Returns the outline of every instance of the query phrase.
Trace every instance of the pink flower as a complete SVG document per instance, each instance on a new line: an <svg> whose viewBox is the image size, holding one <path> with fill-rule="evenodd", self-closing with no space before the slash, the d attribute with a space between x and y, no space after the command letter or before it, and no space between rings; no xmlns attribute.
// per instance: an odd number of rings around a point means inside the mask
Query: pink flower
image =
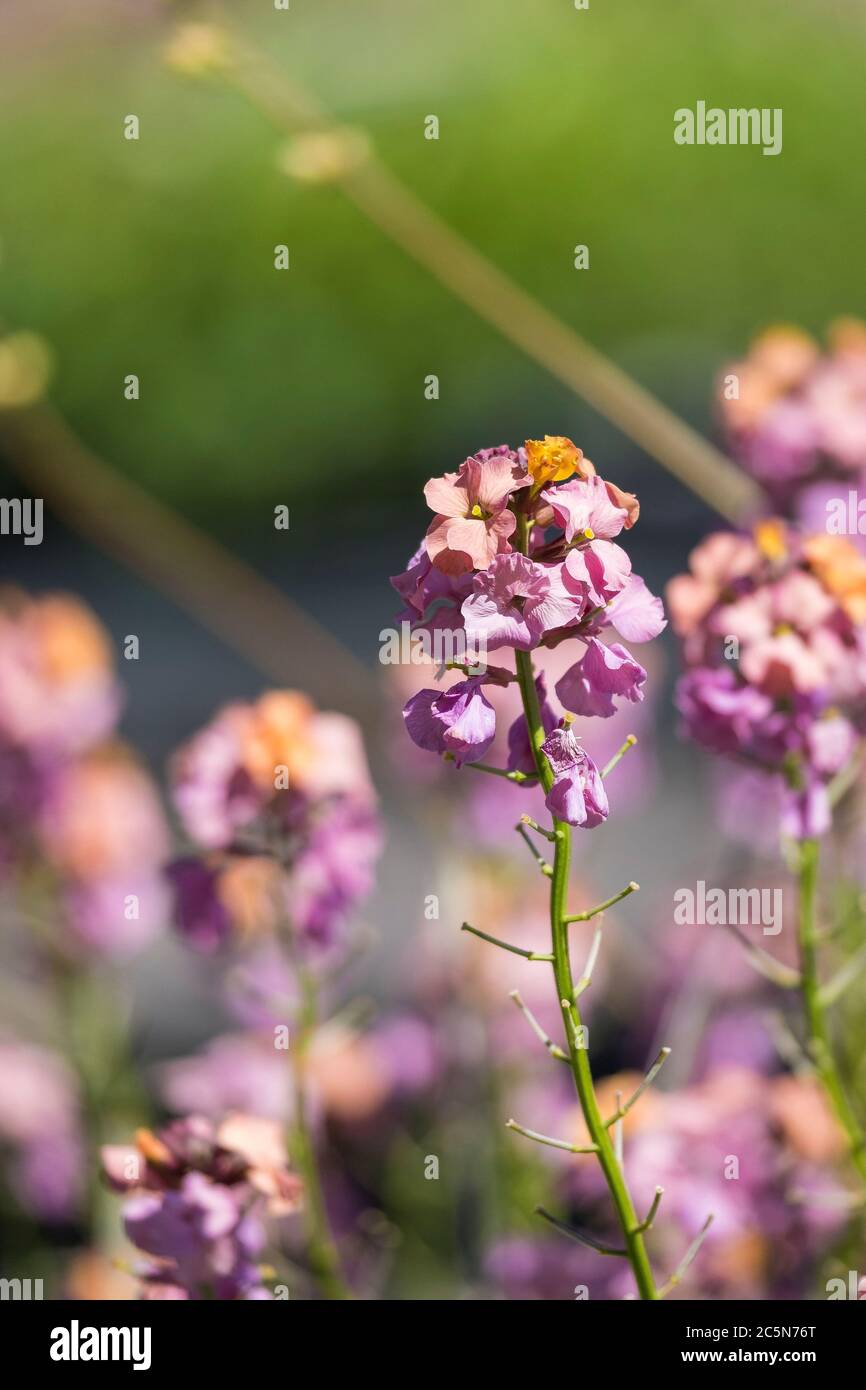
<svg viewBox="0 0 866 1390"><path fill-rule="evenodd" d="M107 735L116 724L120 706L120 691L114 674L110 637L85 605L70 596L51 594L34 598L4 591L0 596L0 745L26 750L35 756L59 757L79 752Z"/></svg>
<svg viewBox="0 0 866 1390"><path fill-rule="evenodd" d="M595 475L585 479L576 479L544 491L541 496L550 506L556 521L565 531L566 540L570 543L575 537L591 540L595 538L612 539L629 523L628 509L613 502L603 479Z"/></svg>
<svg viewBox="0 0 866 1390"><path fill-rule="evenodd" d="M608 604L604 616L626 641L642 643L651 640L660 634L667 625L661 598L652 594L641 577L632 572L623 588Z"/></svg>
<svg viewBox="0 0 866 1390"><path fill-rule="evenodd" d="M185 827L200 849L219 852L199 862L187 856L171 868L178 923L190 943L206 951L216 950L225 940L280 930L293 932L295 944L330 946L354 903L370 889L372 866L382 845L374 793L360 732L352 720L340 714L318 712L299 691L268 691L253 703L228 705L175 755L172 765L173 795ZM271 850L279 846L279 863Z"/></svg>
<svg viewBox="0 0 866 1390"><path fill-rule="evenodd" d="M75 1076L62 1057L44 1048L16 1042L0 1043L0 1140L12 1159L7 1179L23 1207L39 1218L50 1221L69 1221L76 1216L84 1185L85 1163L80 1127L79 1093Z"/></svg>
<svg viewBox="0 0 866 1390"><path fill-rule="evenodd" d="M800 837L824 834L831 824L827 782L850 761L866 707L866 657L859 606L846 601L863 586L862 560L854 549L833 536L804 537L781 521L759 523L753 542L725 535L710 538L692 554L693 574L674 581L673 606L675 623L683 636L687 670L678 687L677 702L692 738L713 751L736 755L753 766L778 773L782 806L779 822L783 832Z"/></svg>
<svg viewBox="0 0 866 1390"><path fill-rule="evenodd" d="M745 678L756 687L775 698L781 698L797 692L807 693L819 690L826 676L823 665L804 639L794 632L782 632L751 644L741 653L740 669Z"/></svg>
<svg viewBox="0 0 866 1390"><path fill-rule="evenodd" d="M266 1243L262 1214L281 1216L298 1209L301 1199L301 1181L289 1170L279 1124L257 1117L234 1113L218 1126L199 1115L176 1121L156 1133L139 1129L135 1146L106 1146L102 1152L103 1171L111 1188L128 1194L122 1214L128 1238L153 1261L139 1272L145 1281L144 1296L229 1300L268 1297L255 1258Z"/></svg>
<svg viewBox="0 0 866 1390"><path fill-rule="evenodd" d="M168 828L155 785L147 773L122 746L115 744L90 752L63 766L58 772L37 825L39 843L49 864L57 870L71 930L85 946L119 957L133 955L151 941L165 925L168 904L161 876L170 845Z"/></svg>
<svg viewBox="0 0 866 1390"><path fill-rule="evenodd" d="M668 583L666 595L674 630L680 637L687 637L695 630L718 601L725 588L752 574L759 564L760 556L753 539L731 532L717 532L707 538L692 551L689 557L690 573L677 576Z"/></svg>
<svg viewBox="0 0 866 1390"><path fill-rule="evenodd" d="M462 609L468 641L475 651L507 646L528 650L537 645L547 633L578 621L586 607L583 593L570 591L564 584L561 565L541 565L518 553L496 556L485 572L476 575L472 594L465 601Z"/></svg>
<svg viewBox="0 0 866 1390"><path fill-rule="evenodd" d="M268 1041L246 1033L217 1036L198 1054L172 1061L160 1067L160 1090L165 1101L174 1112L200 1114L213 1119L238 1111L285 1123L289 1118L293 1090L291 1070L286 1068L285 1060Z"/></svg>
<svg viewBox="0 0 866 1390"><path fill-rule="evenodd" d="M473 569L485 569L496 555L510 550L509 538L516 527L516 518L508 508L509 499L515 491L528 486L531 481L524 464L515 453L503 446L497 450L486 450L465 460L458 471L430 480L424 490L427 503L436 514L427 531L426 546L428 554L436 568L453 575L459 575Z"/></svg>
<svg viewBox="0 0 866 1390"><path fill-rule="evenodd" d="M457 765L480 760L488 750L495 734L495 711L481 690L482 677L474 677L443 691L423 689L405 705L403 716L409 736L420 748L440 754L451 753Z"/></svg>
<svg viewBox="0 0 866 1390"><path fill-rule="evenodd" d="M598 768L583 748L573 730L567 726L554 729L544 741L543 750L549 761L554 774L554 780L544 802L553 816L574 826L593 829L607 819L609 812L608 798Z"/></svg>
<svg viewBox="0 0 866 1390"><path fill-rule="evenodd" d="M397 616L396 621L410 620L414 629L431 633L440 629L453 630L461 628L463 624L461 605L471 591L473 579L471 571L458 575L447 574L433 564L423 542L403 573L390 579L390 583L408 606Z"/></svg>
<svg viewBox="0 0 866 1390"><path fill-rule="evenodd" d="M815 777L809 776L805 786L798 788L785 788L780 826L782 835L795 839L809 839L823 836L829 831L832 819L831 807L826 787Z"/></svg>
<svg viewBox="0 0 866 1390"><path fill-rule="evenodd" d="M565 708L578 715L586 716L611 717L616 711L614 695L635 703L644 699L643 686L646 680L646 672L620 643L605 645L596 638L589 638L584 656L568 670L555 687L557 697Z"/></svg>
<svg viewBox="0 0 866 1390"><path fill-rule="evenodd" d="M824 776L833 776L846 767L854 753L857 742L857 734L848 719L836 714L818 720L810 727L806 736L810 762L817 772Z"/></svg>
<svg viewBox="0 0 866 1390"><path fill-rule="evenodd" d="M599 539L588 541L568 552L563 565L563 581L566 587L575 593L587 595L593 606L603 607L625 588L631 574L631 560L622 548L608 540Z"/></svg>

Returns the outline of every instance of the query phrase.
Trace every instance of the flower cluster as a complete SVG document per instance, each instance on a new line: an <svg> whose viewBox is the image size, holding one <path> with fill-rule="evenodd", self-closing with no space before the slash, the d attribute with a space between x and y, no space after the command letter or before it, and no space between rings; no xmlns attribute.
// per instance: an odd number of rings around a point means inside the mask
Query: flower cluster
<svg viewBox="0 0 866 1390"><path fill-rule="evenodd" d="M258 1300L271 1298L256 1260L265 1243L264 1216L282 1217L300 1208L302 1193L300 1180L289 1171L278 1125L241 1114L229 1116L219 1125L196 1115L170 1124L157 1133L139 1130L134 1146L107 1146L102 1150L103 1172L110 1187L127 1195L122 1218L128 1239L149 1257L138 1270L144 1299L175 1300L214 1298L222 1300Z"/></svg>
<svg viewBox="0 0 866 1390"><path fill-rule="evenodd" d="M711 535L690 555L690 572L672 580L666 593L674 628L682 640L687 669L679 684L677 700L688 734L703 746L784 779L783 832L800 839L825 833L831 817L827 783L847 765L866 724L866 562L846 539L825 535L806 537L780 521L761 522L752 536L724 532Z"/></svg>
<svg viewBox="0 0 866 1390"><path fill-rule="evenodd" d="M21 1204L41 1220L59 1222L73 1220L81 1199L85 1173L84 1148L80 1126L80 1097L74 1073L60 1053L28 1043L4 1040L0 1045L0 1143L13 1157L4 1178Z"/></svg>
<svg viewBox="0 0 866 1390"><path fill-rule="evenodd" d="M230 704L176 754L171 771L173 797L182 822L197 850L170 866L179 928L191 945L207 953L227 942L289 927L296 944L331 947L349 910L368 892L381 838L375 797L358 728L344 715L317 712L303 694L274 690L251 704Z"/></svg>
<svg viewBox="0 0 866 1390"><path fill-rule="evenodd" d="M599 772L571 727L572 716L612 716L618 700L641 702L646 672L621 642L601 640L610 631L629 642L644 642L656 636L665 625L661 602L649 592L615 537L635 524L639 511L637 498L602 479L571 440L548 436L515 451L505 445L481 451L465 460L457 471L429 481L424 494L434 515L422 544L403 573L390 581L407 606L402 614L418 629L444 628L464 633L468 651L530 652L574 639L583 650L555 685L556 704L539 677L538 692L547 740L543 745L556 779L546 799L550 812L573 825L591 828L607 818L608 803ZM517 678L510 670L486 665L466 668L466 679L445 689L422 689L407 702L403 715L410 738L422 749L450 757L458 766L483 759L496 735L496 714L484 687L508 684ZM532 780L536 771L522 714L510 729L508 771Z"/></svg>
<svg viewBox="0 0 866 1390"><path fill-rule="evenodd" d="M858 480L866 473L866 325L846 318L830 326L826 354L809 335L792 327L777 327L764 332L753 342L745 359L725 368L718 386L719 403L729 445L744 466L762 483L779 506L803 485L827 478Z"/></svg>
<svg viewBox="0 0 866 1390"><path fill-rule="evenodd" d="M9 590L0 597L0 867L9 874L47 866L53 873L57 903L76 943L106 955L127 955L141 948L163 925L165 902L160 870L169 850L167 829L154 783L127 748L111 738L119 715L120 699L108 635L85 606L68 595L29 596Z"/></svg>

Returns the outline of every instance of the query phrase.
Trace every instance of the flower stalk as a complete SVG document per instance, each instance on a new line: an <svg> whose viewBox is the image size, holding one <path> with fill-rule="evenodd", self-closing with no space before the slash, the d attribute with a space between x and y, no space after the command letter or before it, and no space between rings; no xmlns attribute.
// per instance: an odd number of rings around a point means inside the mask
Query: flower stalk
<svg viewBox="0 0 866 1390"><path fill-rule="evenodd" d="M813 838L800 841L797 854L797 872L799 893L798 938L800 961L800 990L807 1033L807 1047L817 1075L846 1137L851 1161L861 1180L866 1186L866 1135L850 1103L836 1064L825 1011L826 1001L819 981L817 955L816 903L819 865L819 841Z"/></svg>
<svg viewBox="0 0 866 1390"><path fill-rule="evenodd" d="M331 1300L350 1300L353 1296L344 1278L336 1245L330 1227L308 1113L304 1062L316 1027L317 1005L315 984L308 972L304 972L301 979L303 1000L300 1022L295 1048L295 1102L293 1132L290 1138L290 1151L304 1185L304 1209L307 1225L307 1253L309 1264L318 1285L325 1297Z"/></svg>
<svg viewBox="0 0 866 1390"><path fill-rule="evenodd" d="M558 999L568 1002L566 1034L570 1067L585 1123L607 1183L625 1244L625 1254L632 1268L640 1297L644 1300L656 1300L658 1295L639 1220L613 1142L599 1110L587 1049L581 1046L582 1028L570 956L567 907L571 842L570 825L554 819L554 854L550 884L550 921L554 976ZM546 793L553 784L553 775L542 748L545 736L532 662L528 652L516 651L515 656L523 707L539 779ZM524 552L527 540L525 519L519 518L522 546Z"/></svg>

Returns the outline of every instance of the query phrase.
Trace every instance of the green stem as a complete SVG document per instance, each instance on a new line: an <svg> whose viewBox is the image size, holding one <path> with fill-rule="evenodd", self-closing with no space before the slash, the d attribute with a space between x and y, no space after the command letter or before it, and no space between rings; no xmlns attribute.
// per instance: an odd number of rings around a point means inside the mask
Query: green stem
<svg viewBox="0 0 866 1390"><path fill-rule="evenodd" d="M658 1294L640 1226L623 1171L598 1106L587 1048L580 1046L582 1024L575 993L568 938L567 909L571 839L569 825L554 818L555 848L550 885L550 919L555 983L560 1004L567 1000L566 1036L573 1079L589 1135L598 1152L598 1156L624 1238L626 1251L642 1300L655 1300ZM542 787L548 792L554 776L542 749L545 737L531 657L527 652L516 651L516 668L535 764ZM518 515L518 539L521 551L526 554L528 536L526 518Z"/></svg>
<svg viewBox="0 0 866 1390"><path fill-rule="evenodd" d="M866 1184L866 1135L848 1099L835 1062L818 975L817 960L816 900L819 858L819 843L815 838L801 841L798 853L800 985L808 1037L808 1048L818 1075L833 1109L847 1137L851 1160L865 1186Z"/></svg>
<svg viewBox="0 0 866 1390"><path fill-rule="evenodd" d="M308 1234L308 1256L310 1267L323 1294L331 1300L346 1300L354 1297L343 1278L337 1248L330 1229L314 1144L308 1118L304 1072L304 1061L316 1024L316 1000L315 987L310 977L304 973L301 978L303 999L299 1030L295 1046L295 1107L292 1155L304 1184L304 1205Z"/></svg>

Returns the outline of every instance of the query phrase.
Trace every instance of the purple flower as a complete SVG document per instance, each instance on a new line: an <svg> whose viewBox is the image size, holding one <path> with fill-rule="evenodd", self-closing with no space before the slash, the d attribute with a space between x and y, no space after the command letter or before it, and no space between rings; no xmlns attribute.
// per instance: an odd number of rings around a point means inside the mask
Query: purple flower
<svg viewBox="0 0 866 1390"><path fill-rule="evenodd" d="M201 1253L208 1242L214 1241L232 1231L241 1219L237 1199L230 1189L215 1183L201 1173L191 1172L184 1177L177 1191L147 1193L130 1199L124 1210L124 1226L129 1239L139 1248L153 1255L183 1261Z"/></svg>
<svg viewBox="0 0 866 1390"><path fill-rule="evenodd" d="M352 906L371 889L373 864L381 849L381 828L360 731L349 717L316 711L306 697L295 691L269 691L252 704L228 705L174 756L173 775L174 798L187 831L212 855L180 859L168 872L175 888L178 926L192 945L211 952L224 942L287 931L299 945L332 946Z"/></svg>
<svg viewBox="0 0 866 1390"><path fill-rule="evenodd" d="M806 784L800 788L785 788L780 825L782 834L798 840L822 837L830 829L832 818L831 806L826 786L819 781L817 777L807 774Z"/></svg>
<svg viewBox="0 0 866 1390"><path fill-rule="evenodd" d="M505 446L483 451L466 459L457 472L429 480L424 490L427 503L436 514L428 529L425 544L430 557L436 567L455 575L487 567L496 555L511 550L509 539L516 525L516 518L507 505L513 493L531 484L524 460Z"/></svg>
<svg viewBox="0 0 866 1390"><path fill-rule="evenodd" d="M79 1104L75 1077L61 1057L43 1048L8 1041L0 1046L0 1140L15 1152L10 1183L24 1208L47 1221L69 1220L76 1214L83 1187L84 1157L80 1134Z"/></svg>
<svg viewBox="0 0 866 1390"><path fill-rule="evenodd" d="M434 566L427 551L426 544L422 544L410 560L406 570L400 575L392 577L390 583L408 606L397 616L397 621L410 620L414 629L431 633L439 629L456 630L463 627L462 603L472 590L473 576L471 572L456 576L446 573Z"/></svg>
<svg viewBox="0 0 866 1390"><path fill-rule="evenodd" d="M572 825L589 829L600 825L609 815L608 799L598 768L582 747L577 736L569 726L553 729L542 746L554 772L554 782L544 801L553 816Z"/></svg>
<svg viewBox="0 0 866 1390"><path fill-rule="evenodd" d="M638 643L651 640L660 634L667 624L661 598L652 594L641 577L632 572L623 588L608 604L605 616L625 640Z"/></svg>
<svg viewBox="0 0 866 1390"><path fill-rule="evenodd" d="M586 607L583 593L570 591L564 584L561 565L540 565L517 552L496 556L485 572L476 575L472 594L465 601L462 609L468 640L473 648L490 649L505 645L526 651L538 644L547 633L578 621Z"/></svg>
<svg viewBox="0 0 866 1390"><path fill-rule="evenodd" d="M481 760L490 746L495 734L495 711L481 690L482 677L472 677L444 691L425 689L410 699L402 712L409 735L420 748L440 754L451 753L458 767L464 763Z"/></svg>
<svg viewBox="0 0 866 1390"><path fill-rule="evenodd" d="M854 753L857 741L857 735L850 721L839 714L817 719L808 729L806 739L811 766L820 774L831 777L841 771L849 762Z"/></svg>
<svg viewBox="0 0 866 1390"><path fill-rule="evenodd" d="M610 541L602 539L588 541L569 551L563 565L563 582L569 591L588 597L592 606L603 607L625 588L631 574L631 561L628 555L621 547Z"/></svg>
<svg viewBox="0 0 866 1390"><path fill-rule="evenodd" d="M374 866L383 846L380 820L371 806L346 798L337 798L313 824L296 854L286 890L287 913L294 929L320 946L332 946L336 933L355 904L366 896L372 888Z"/></svg>
<svg viewBox="0 0 866 1390"><path fill-rule="evenodd" d="M550 504L556 521L564 530L567 542L571 542L576 537L589 540L596 538L610 539L619 534L628 521L627 508L615 506L609 496L605 482L597 474L585 479L575 479L542 492L542 500Z"/></svg>
<svg viewBox="0 0 866 1390"><path fill-rule="evenodd" d="M143 876L101 878L71 885L64 896L70 928L82 944L108 958L124 959L136 954L153 941L164 928L169 917L169 906L165 886L156 872ZM133 912L129 903L130 896L136 899Z"/></svg>
<svg viewBox="0 0 866 1390"><path fill-rule="evenodd" d="M102 1150L103 1171L112 1189L128 1193L122 1213L126 1235L151 1261L138 1271L145 1284L143 1296L231 1300L263 1296L262 1275L254 1260L265 1243L263 1214L284 1215L298 1208L302 1184L286 1167L281 1127L273 1121L237 1114L230 1116L218 1127L199 1115L176 1121L155 1134L141 1129L136 1136L136 1148L111 1146Z"/></svg>
<svg viewBox="0 0 866 1390"><path fill-rule="evenodd" d="M175 922L187 942L197 950L207 953L215 952L231 935L231 922L228 913L218 894L219 873L217 868L204 860L193 857L184 857L167 866L166 873L175 895Z"/></svg>
<svg viewBox="0 0 866 1390"><path fill-rule="evenodd" d="M0 745L25 750L38 758L58 759L79 753L109 734L117 721L121 700L113 668L111 639L88 608L70 595L48 594L32 598L16 591L5 591L0 601Z"/></svg>
<svg viewBox="0 0 866 1390"><path fill-rule="evenodd" d="M243 760L242 737L245 722L243 706L228 706L175 755L172 771L172 790L175 803L186 830L196 842L208 848L225 846L233 840L238 829L254 820L263 806L263 798Z"/></svg>
<svg viewBox="0 0 866 1390"><path fill-rule="evenodd" d="M160 1092L171 1110L181 1113L193 1112L215 1118L236 1111L251 1113L270 1119L286 1121L290 1113L291 1075L285 1065L285 1060L269 1043L246 1034L231 1034L212 1039L201 1053L164 1064L160 1069Z"/></svg>
<svg viewBox="0 0 866 1390"><path fill-rule="evenodd" d="M754 738L758 727L772 715L774 705L768 696L739 680L735 672L729 668L697 667L686 673L677 689L676 704L684 717L687 731L698 743L712 751L732 753L745 752Z"/></svg>
<svg viewBox="0 0 866 1390"><path fill-rule="evenodd" d="M643 686L646 680L646 672L620 643L605 645L596 638L589 638L584 656L568 670L555 687L557 696L564 707L576 714L586 716L611 717L616 711L614 695L635 703L644 699Z"/></svg>

